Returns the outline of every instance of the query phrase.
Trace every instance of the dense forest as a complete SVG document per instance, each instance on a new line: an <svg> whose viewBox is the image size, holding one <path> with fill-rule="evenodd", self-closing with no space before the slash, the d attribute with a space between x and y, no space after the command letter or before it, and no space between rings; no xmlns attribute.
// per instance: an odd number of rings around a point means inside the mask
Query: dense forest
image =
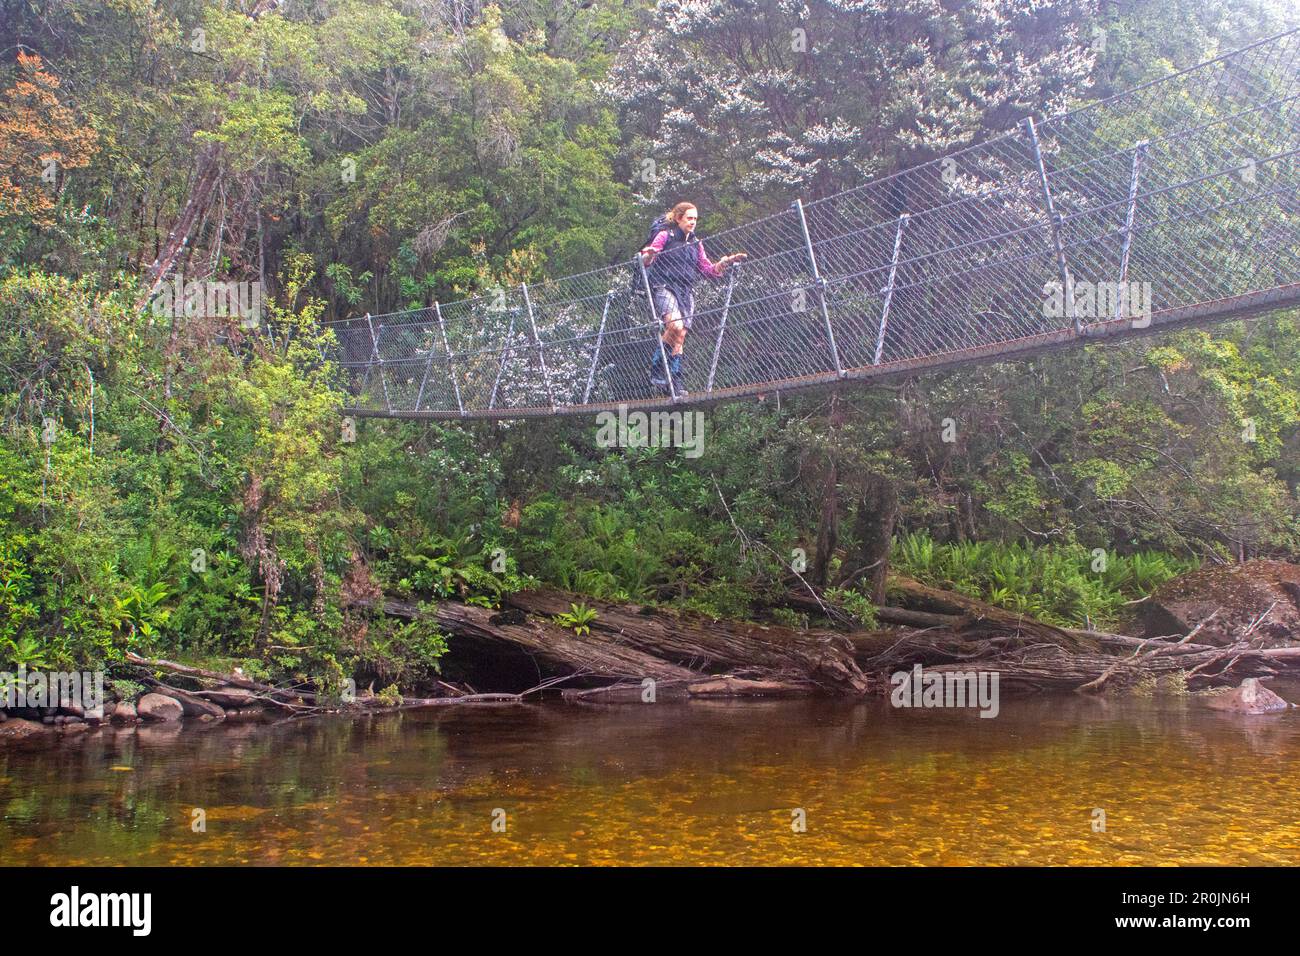
<svg viewBox="0 0 1300 956"><path fill-rule="evenodd" d="M590 419L455 424L341 419L348 381L333 361L327 320L415 307L630 259L654 217L683 198L696 203L710 232L925 161L1014 125L1182 68L1288 26L1289 4L1240 0L890 0L662 0L0 0L0 664L17 667L97 665L136 654L202 662L272 681L307 678L332 691L349 678L409 692L436 674L450 641L434 615L383 615L381 595L417 607L448 598L493 609L504 595L539 583L603 600L669 605L720 617L808 626L810 611L785 602L794 575L861 624L870 625L895 571L1063 626L1103 626L1166 579L1200 564L1300 556L1300 330L1293 315L807 397L745 402L708 411L705 454L688 458L674 448L600 449ZM173 277L261 283L260 323L152 307ZM580 603L556 621L577 631L590 612Z"/></svg>

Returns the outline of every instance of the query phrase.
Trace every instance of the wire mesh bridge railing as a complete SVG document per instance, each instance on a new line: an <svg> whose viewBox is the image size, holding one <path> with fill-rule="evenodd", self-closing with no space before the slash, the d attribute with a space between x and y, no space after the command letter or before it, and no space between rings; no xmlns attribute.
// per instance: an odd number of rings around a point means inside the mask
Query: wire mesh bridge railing
<svg viewBox="0 0 1300 956"><path fill-rule="evenodd" d="M716 402L759 394L862 381L1266 312L1300 305L1300 124L1297 112L1300 31L1291 31L1065 114L1034 122L941 158L704 238L711 258L743 250L748 260L694 286L695 308L679 382L690 394L669 398L649 383L662 327L640 259L428 308L331 322L353 395L347 414L412 418L510 418L591 413L623 404L645 408Z"/></svg>

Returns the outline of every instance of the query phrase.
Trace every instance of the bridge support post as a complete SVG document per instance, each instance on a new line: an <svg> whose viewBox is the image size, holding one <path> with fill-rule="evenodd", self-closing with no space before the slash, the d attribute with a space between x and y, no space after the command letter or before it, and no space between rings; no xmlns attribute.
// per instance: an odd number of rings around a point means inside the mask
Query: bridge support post
<svg viewBox="0 0 1300 956"><path fill-rule="evenodd" d="M489 402L488 409L494 408L499 386L507 357L512 350L512 346L508 344L513 338L514 321L516 309L512 309L506 338L502 345L502 351L497 374L495 378Z"/></svg>
<svg viewBox="0 0 1300 956"><path fill-rule="evenodd" d="M734 269L739 266L729 266L728 271L728 281L721 318L716 340L706 387L706 393L712 391L720 355L720 350L725 332L734 286L735 276Z"/></svg>
<svg viewBox="0 0 1300 956"><path fill-rule="evenodd" d="M903 213L899 216L886 287L882 290L883 298L881 318L873 354L873 365L879 365L881 361L894 288L902 240L905 227L909 219L909 213Z"/></svg>
<svg viewBox="0 0 1300 956"><path fill-rule="evenodd" d="M811 272L817 290L819 302L826 329L831 356L837 376L842 378L845 374L840 359L826 300L825 282L820 274L809 232L802 200L797 198L791 207L796 210L804 239Z"/></svg>
<svg viewBox="0 0 1300 956"><path fill-rule="evenodd" d="M1149 147L1149 140L1142 140L1135 144L1130 181L1119 274L1116 296L1116 306L1115 319L1121 319L1125 297L1125 287L1130 257L1132 234L1135 217L1138 185L1141 162Z"/></svg>
<svg viewBox="0 0 1300 956"><path fill-rule="evenodd" d="M448 359L448 372L452 382L459 413L464 416L465 412L454 365L454 355L450 347L443 317L442 317L439 303L435 301L434 305L442 338Z"/></svg>
<svg viewBox="0 0 1300 956"><path fill-rule="evenodd" d="M537 349L544 380L546 385L550 408L553 413L556 407L555 397L544 354L544 348L539 336L535 321L534 312L526 282L520 284L521 286L526 306L533 339Z"/></svg>
<svg viewBox="0 0 1300 956"><path fill-rule="evenodd" d="M663 366L666 381L673 401L677 403L680 399L673 381L666 351L662 339L662 321L656 309L644 262L638 253L636 260L643 281L643 285L656 333L656 339Z"/></svg>
<svg viewBox="0 0 1300 956"><path fill-rule="evenodd" d="M1025 122L1026 131L1031 143L1047 214L1051 227L1059 277L1063 285L1063 294L1068 316L1072 319L1076 334L1082 334L1082 326L1076 311L1073 298L1073 282L1064 253L1062 237L1062 218L1055 208L1046 171L1037 130L1032 117L1026 117Z"/></svg>
<svg viewBox="0 0 1300 956"><path fill-rule="evenodd" d="M383 367L383 359L379 352L375 326L370 313L366 313L366 318L372 342L371 362L377 365L381 382L382 390L384 396L385 410L391 412L391 404ZM382 322L379 327L382 332Z"/></svg>
<svg viewBox="0 0 1300 956"><path fill-rule="evenodd" d="M607 292L602 313L602 317L598 332L595 348L581 404L587 404L593 387L595 370L597 366L602 346L603 336L607 321L608 314L614 291Z"/></svg>

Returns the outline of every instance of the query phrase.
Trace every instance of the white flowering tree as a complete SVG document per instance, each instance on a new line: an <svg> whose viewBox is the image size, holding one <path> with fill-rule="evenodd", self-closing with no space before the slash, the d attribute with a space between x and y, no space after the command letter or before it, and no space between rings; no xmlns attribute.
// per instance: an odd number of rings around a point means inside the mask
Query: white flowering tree
<svg viewBox="0 0 1300 956"><path fill-rule="evenodd" d="M826 195L969 143L984 130L1002 131L1028 112L1051 112L1085 90L1098 46L1095 0L818 0L661 0L648 29L633 35L618 56L605 87L634 137L629 154L640 199L666 205L681 195L724 206L732 223L759 208L789 200L791 193Z"/></svg>

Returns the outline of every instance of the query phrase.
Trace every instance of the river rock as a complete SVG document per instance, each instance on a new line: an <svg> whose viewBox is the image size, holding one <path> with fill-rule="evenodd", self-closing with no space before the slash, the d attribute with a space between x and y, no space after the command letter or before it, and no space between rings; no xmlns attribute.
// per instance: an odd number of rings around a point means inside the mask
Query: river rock
<svg viewBox="0 0 1300 956"><path fill-rule="evenodd" d="M52 728L42 723L24 718L10 717L0 727L0 739L25 739L44 735L52 732Z"/></svg>
<svg viewBox="0 0 1300 956"><path fill-rule="evenodd" d="M135 705L129 701L120 701L114 707L111 718L115 721L126 723L135 723L138 719L138 714Z"/></svg>
<svg viewBox="0 0 1300 956"><path fill-rule="evenodd" d="M1258 678L1245 678L1240 686L1224 693L1220 693L1205 697L1205 704L1213 709L1242 714L1261 714L1285 710L1290 706L1287 701L1259 683Z"/></svg>
<svg viewBox="0 0 1300 956"><path fill-rule="evenodd" d="M145 720L160 721L179 721L183 717L184 711L181 703L175 698L156 693L146 693L140 699L137 705L137 710L140 717Z"/></svg>

